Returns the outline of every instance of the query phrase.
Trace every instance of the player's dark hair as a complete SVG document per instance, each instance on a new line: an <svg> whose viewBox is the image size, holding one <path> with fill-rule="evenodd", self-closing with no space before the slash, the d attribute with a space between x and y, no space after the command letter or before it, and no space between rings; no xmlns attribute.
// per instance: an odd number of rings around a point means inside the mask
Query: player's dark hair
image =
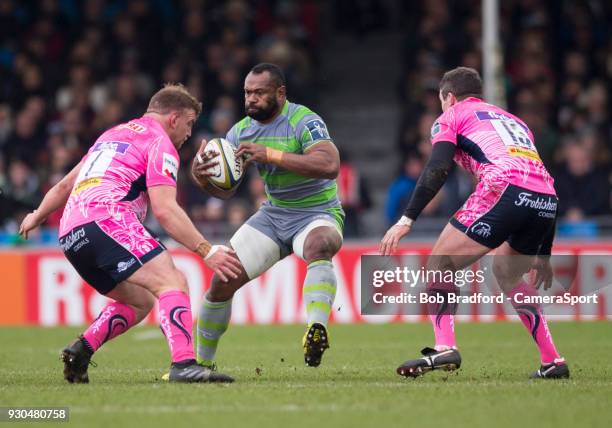
<svg viewBox="0 0 612 428"><path fill-rule="evenodd" d="M259 63L253 67L250 71L250 73L257 74L261 74L267 71L270 75L270 80L273 85L277 88L285 85L285 77L283 71L277 65L269 63Z"/></svg>
<svg viewBox="0 0 612 428"><path fill-rule="evenodd" d="M165 86L152 96L147 109L147 112L156 112L162 114L166 114L172 111L177 111L186 109L190 109L194 110L196 117L199 116L202 110L202 104L181 84L174 84L166 83Z"/></svg>
<svg viewBox="0 0 612 428"><path fill-rule="evenodd" d="M446 72L443 76L440 82L439 88L444 99L449 93L453 93L457 100L462 100L468 97L475 97L482 98L482 81L478 71L472 68L464 67L459 67Z"/></svg>

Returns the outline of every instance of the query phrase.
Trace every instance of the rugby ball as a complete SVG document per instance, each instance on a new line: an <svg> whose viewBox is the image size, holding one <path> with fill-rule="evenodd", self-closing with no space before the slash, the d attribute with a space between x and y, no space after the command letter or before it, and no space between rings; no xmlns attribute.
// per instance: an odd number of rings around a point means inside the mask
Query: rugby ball
<svg viewBox="0 0 612 428"><path fill-rule="evenodd" d="M219 163L213 167L210 171L212 175L207 177L209 182L219 188L225 190L230 190L237 186L241 180L243 175L243 161L242 157L236 157L232 144L227 140L223 138L216 138L208 141L203 152L207 154L214 152L218 154L211 160L215 160ZM201 161L201 156L198 160Z"/></svg>

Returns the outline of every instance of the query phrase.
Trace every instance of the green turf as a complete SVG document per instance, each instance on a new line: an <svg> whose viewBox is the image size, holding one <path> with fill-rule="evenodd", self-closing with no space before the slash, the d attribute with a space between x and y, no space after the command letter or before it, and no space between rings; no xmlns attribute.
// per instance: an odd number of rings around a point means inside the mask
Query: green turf
<svg viewBox="0 0 612 428"><path fill-rule="evenodd" d="M303 327L296 326L231 327L222 342L218 356L220 368L237 378L237 383L228 386L167 384L159 380L167 364L168 352L159 329L138 328L106 345L93 357L99 367L90 369L91 384L70 386L63 381L58 352L78 332L75 328L0 328L0 406L70 406L72 426L221 427L288 427L355 426L518 427L611 426L612 422L612 323L553 323L551 327L558 346L570 363L573 378L568 381L528 381L527 374L538 366L537 352L529 336L518 323L496 324L459 324L457 331L464 366L457 374L433 373L414 381L395 376L394 368L405 359L415 357L422 346L430 344L431 332L428 324L331 326L331 347L319 369L304 367L300 344Z"/></svg>

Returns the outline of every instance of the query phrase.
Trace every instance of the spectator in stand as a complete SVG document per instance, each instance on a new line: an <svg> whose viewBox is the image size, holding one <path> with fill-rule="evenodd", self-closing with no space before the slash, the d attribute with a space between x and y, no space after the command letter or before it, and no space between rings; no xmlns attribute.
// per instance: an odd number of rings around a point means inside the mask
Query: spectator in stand
<svg viewBox="0 0 612 428"><path fill-rule="evenodd" d="M4 153L9 163L16 159L27 159L28 163L34 166L38 158L38 152L44 148L44 141L40 123L35 114L30 111L24 109L17 114L15 122L15 126L12 134L8 138L4 146Z"/></svg>
<svg viewBox="0 0 612 428"><path fill-rule="evenodd" d="M407 155L403 163L400 174L391 185L388 191L385 213L386 220L389 225L394 224L401 216L405 206L406 206L424 166L422 157L418 154L413 152Z"/></svg>
<svg viewBox="0 0 612 428"><path fill-rule="evenodd" d="M343 234L345 238L352 238L361 236L363 224L360 221L361 214L372 206L372 203L366 181L355 166L351 163L350 159L345 151L340 150L340 158L341 160L340 169L336 180L338 188L338 196L341 202L346 215L345 220Z"/></svg>
<svg viewBox="0 0 612 428"><path fill-rule="evenodd" d="M38 178L26 163L19 159L13 159L8 166L6 183L3 187L2 195L7 213L8 217L4 219L4 226L6 230L13 234L17 232L18 226L25 216L37 206L41 199Z"/></svg>
<svg viewBox="0 0 612 428"><path fill-rule="evenodd" d="M12 133L13 129L13 121L11 108L6 104L1 104L0 107L0 153L3 153L4 147L8 141Z"/></svg>
<svg viewBox="0 0 612 428"><path fill-rule="evenodd" d="M569 140L564 146L565 163L558 173L556 178L555 185L559 199L559 214L564 219L575 222L583 220L588 216L596 216L610 213L610 189L609 174L595 164L593 157L593 151L589 149L583 141Z"/></svg>
<svg viewBox="0 0 612 428"><path fill-rule="evenodd" d="M293 100L297 102L311 101L316 92L313 75L318 36L317 29L319 6L314 2L280 4L267 0L249 2L244 0L195 2L158 2L135 0L128 2L89 1L85 2L3 2L0 8L0 142L0 155L5 158L5 172L7 177L14 158L26 161L34 180L41 182L38 190L50 188L63 164L74 164L96 134L123 119L139 116L145 109L144 101L155 88L166 82L183 82L204 101L205 111L194 129L194 136L224 136L228 125L244 112L235 107L242 104L242 75L258 60L257 55L276 55L287 67L287 75L298 80L301 91L294 94ZM229 213L225 202L203 200L190 196L187 188L182 198L206 219L226 220ZM245 182L237 197L250 203L249 183ZM268 40L271 46L288 46L289 52L279 48L259 50L262 40ZM184 168L178 179L184 183L188 181ZM188 146L181 161L186 162L191 153ZM13 168L19 172L22 161Z"/></svg>
<svg viewBox="0 0 612 428"><path fill-rule="evenodd" d="M609 104L609 82L612 78L612 43L607 36L609 23L612 18L612 3L596 0L592 2L562 2L558 4L531 1L501 2L500 26L504 56L506 60L503 86L509 107L524 118L534 133L538 149L544 162L564 188L571 189L575 184L573 171L583 174L579 179L596 182L600 192L587 212L571 210L570 217L576 217L611 213L609 198L603 192L603 177L610 175L612 162L612 120ZM481 68L481 29L480 10L469 7L469 2L440 0L423 4L405 2L404 6L405 28L405 72L402 78L400 94L404 110L398 148L405 154L418 149L423 157L428 157L427 145L419 143L424 139L422 131L428 115L438 113L427 108L429 98L437 103L437 88L432 88L429 82L440 78L440 65L450 68L459 65ZM579 137L582 148L563 148L559 141ZM451 189L442 205L442 212L450 208L449 200L456 192ZM586 192L575 187L571 192L573 197ZM452 32L446 30L451 15L453 19Z"/></svg>

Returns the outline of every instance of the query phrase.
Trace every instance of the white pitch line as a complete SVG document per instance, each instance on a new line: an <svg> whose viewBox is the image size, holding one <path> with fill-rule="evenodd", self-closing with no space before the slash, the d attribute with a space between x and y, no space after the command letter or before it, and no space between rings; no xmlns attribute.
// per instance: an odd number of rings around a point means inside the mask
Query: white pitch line
<svg viewBox="0 0 612 428"><path fill-rule="evenodd" d="M107 405L98 407L94 406L71 406L69 412L79 414L95 413L118 414L150 414L201 413L206 411L211 412L259 412L290 413L303 411L332 412L343 410L354 410L363 407L356 404L347 406L335 404L307 404L287 403L289 404L269 405L271 406L235 404L231 405L173 405L143 406L139 405L125 406Z"/></svg>
<svg viewBox="0 0 612 428"><path fill-rule="evenodd" d="M162 337L162 335L160 331L156 330L146 330L148 331L144 331L138 332L133 335L133 339L137 341L142 341L158 339Z"/></svg>

